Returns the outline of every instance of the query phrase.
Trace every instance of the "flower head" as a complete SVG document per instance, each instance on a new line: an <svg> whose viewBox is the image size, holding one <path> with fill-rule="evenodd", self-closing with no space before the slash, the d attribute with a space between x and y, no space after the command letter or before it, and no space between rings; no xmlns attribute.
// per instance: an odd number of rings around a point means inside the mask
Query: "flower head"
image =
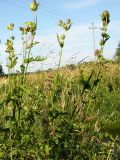
<svg viewBox="0 0 120 160"><path fill-rule="evenodd" d="M14 29L14 25L15 24L11 23L7 26L7 29L11 31L12 30Z"/></svg>
<svg viewBox="0 0 120 160"><path fill-rule="evenodd" d="M33 0L31 4L30 5L30 9L35 12L36 11L37 11L39 5L40 4L35 1L37 0Z"/></svg>
<svg viewBox="0 0 120 160"><path fill-rule="evenodd" d="M58 21L58 26L61 27L63 26L63 21L61 20Z"/></svg>
<svg viewBox="0 0 120 160"><path fill-rule="evenodd" d="M108 10L104 10L101 16L102 18L103 24L105 27L106 23L108 25L110 21L110 14Z"/></svg>

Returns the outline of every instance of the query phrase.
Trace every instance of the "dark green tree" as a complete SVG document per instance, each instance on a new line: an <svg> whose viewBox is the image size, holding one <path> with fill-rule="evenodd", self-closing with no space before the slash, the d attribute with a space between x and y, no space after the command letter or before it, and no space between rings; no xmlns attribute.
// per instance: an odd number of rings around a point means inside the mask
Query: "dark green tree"
<svg viewBox="0 0 120 160"><path fill-rule="evenodd" d="M120 63L120 43L119 41L118 46L116 50L116 52L114 56L116 62Z"/></svg>
<svg viewBox="0 0 120 160"><path fill-rule="evenodd" d="M3 76L4 74L4 73L2 65L0 65L0 76Z"/></svg>

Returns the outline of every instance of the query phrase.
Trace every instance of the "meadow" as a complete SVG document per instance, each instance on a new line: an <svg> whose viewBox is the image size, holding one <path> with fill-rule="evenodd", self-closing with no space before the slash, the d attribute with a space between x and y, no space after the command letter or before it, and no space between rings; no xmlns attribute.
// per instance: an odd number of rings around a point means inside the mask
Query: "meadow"
<svg viewBox="0 0 120 160"><path fill-rule="evenodd" d="M120 160L120 64L112 62L106 61L103 56L105 44L110 37L107 32L107 27L110 21L110 15L107 10L103 11L101 18L103 26L100 43L100 49L96 51L96 62L82 62L77 65L68 65L61 68L61 62L66 35L72 26L71 20L69 19L64 23L61 19L58 24L61 29L64 32L56 36L59 46L59 57L58 68L54 70L43 71L27 75L29 64L33 62L41 62L46 60L46 57L34 57L31 51L39 42L35 41L36 32L38 24L37 23L37 17L36 12L39 7L38 2L34 0L30 5L31 12L34 12L34 20L30 22L26 22L24 26L20 27L21 35L21 39L23 43L23 56L22 63L20 66L20 71L14 74L14 69L19 59L15 53L14 42L15 39L12 33L14 29L14 24L9 24L7 27L10 32L10 37L6 42L6 51L8 54L8 75L5 77L0 77L0 159L3 160ZM30 37L28 42L26 36Z"/></svg>

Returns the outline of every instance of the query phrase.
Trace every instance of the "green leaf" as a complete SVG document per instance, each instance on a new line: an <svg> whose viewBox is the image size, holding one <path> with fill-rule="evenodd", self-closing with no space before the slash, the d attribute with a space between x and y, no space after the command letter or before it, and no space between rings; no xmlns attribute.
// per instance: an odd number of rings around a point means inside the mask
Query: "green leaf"
<svg viewBox="0 0 120 160"><path fill-rule="evenodd" d="M36 56L38 57L33 58L35 57L26 58L24 61L24 63L39 62L41 62L47 59L48 58L44 57Z"/></svg>
<svg viewBox="0 0 120 160"><path fill-rule="evenodd" d="M4 152L0 151L0 159L3 158L3 153Z"/></svg>
<svg viewBox="0 0 120 160"><path fill-rule="evenodd" d="M45 151L46 155L49 155L50 149L49 145L47 143L45 146Z"/></svg>

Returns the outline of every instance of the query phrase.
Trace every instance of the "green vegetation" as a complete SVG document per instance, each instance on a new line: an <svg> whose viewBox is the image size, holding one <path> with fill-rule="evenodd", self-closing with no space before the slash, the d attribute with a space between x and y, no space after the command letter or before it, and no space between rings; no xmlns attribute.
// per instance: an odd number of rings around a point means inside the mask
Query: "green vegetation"
<svg viewBox="0 0 120 160"><path fill-rule="evenodd" d="M58 67L56 71L43 72L27 75L28 67L31 62L40 62L46 60L46 57L34 57L32 54L32 48L36 46L39 42L35 41L37 26L37 19L36 12L39 6L40 5L35 0L30 4L30 8L34 13L34 20L30 22L27 22L20 28L23 45L23 56L22 63L20 66L20 71L14 76L14 68L19 60L15 52L14 43L15 37L13 36L14 24L10 23L7 27L10 32L10 37L6 43L6 53L8 53L8 77L0 79L1 82L0 89L0 159L5 160L105 160L120 160L120 83L120 64L112 64L108 62L103 62L83 63L76 66L72 65L65 68L60 68L66 34L70 29L72 24L70 18L64 23L61 19L59 22L59 27L65 32L57 35L57 38L60 49L59 54L60 55ZM104 11L102 15L102 22L108 23L108 12ZM102 39L106 42L108 38L106 39L106 29ZM104 44L100 51L100 55L103 55ZM27 41L27 37L31 37L29 41Z"/></svg>
<svg viewBox="0 0 120 160"><path fill-rule="evenodd" d="M98 61L105 61L105 59L103 55L104 48L106 43L109 39L110 37L108 33L107 34L107 29L108 25L110 22L110 15L108 11L106 10L102 13L101 17L103 26L101 27L103 28L99 28L102 30L101 37L102 37L99 43L100 47L99 51L98 48L95 52L95 56L96 55Z"/></svg>
<svg viewBox="0 0 120 160"><path fill-rule="evenodd" d="M120 63L120 41L116 50L116 52L114 56L116 62Z"/></svg>
<svg viewBox="0 0 120 160"><path fill-rule="evenodd" d="M4 74L4 73L2 65L0 65L0 76L3 76Z"/></svg>

